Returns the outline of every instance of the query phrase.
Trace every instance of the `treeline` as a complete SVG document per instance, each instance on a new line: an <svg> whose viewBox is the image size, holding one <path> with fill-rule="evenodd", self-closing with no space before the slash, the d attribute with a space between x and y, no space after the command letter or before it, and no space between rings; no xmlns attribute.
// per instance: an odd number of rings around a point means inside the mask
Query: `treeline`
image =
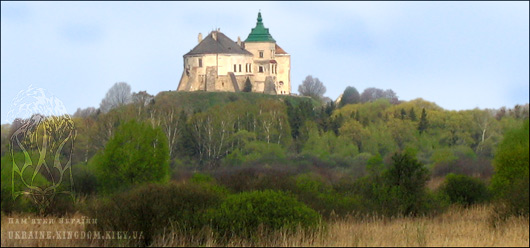
<svg viewBox="0 0 530 248"><path fill-rule="evenodd" d="M56 214L80 210L90 216L106 220L96 227L105 230L112 227L146 231L150 235L156 235L174 220L186 230L198 230L206 226L215 229L221 237L230 233L250 237L262 223L274 229L291 228L298 225L312 229L322 220L336 215L359 214L394 216L436 214L452 203L466 205L493 200L502 202L497 209L501 219L514 214L528 214L528 190L528 104L511 109L448 111L426 100L399 101L394 91L369 88L360 95L354 87L348 87L339 102L325 101L321 87L312 87L320 92L307 97L275 96L254 93L162 92L155 97L144 92L132 93L126 84L116 84L103 100L100 108L79 109L74 115L50 118L34 116L28 120L15 120L11 125L2 125L2 212L37 211ZM35 174L30 168L20 176L32 176L32 182L43 188L54 186L58 177L70 178L57 187L59 193L73 190L75 196L90 196L88 201L80 205L60 197L39 209L28 199L21 197L13 202L12 187L25 188L18 180L12 183L12 165L41 160L44 140L49 146L43 165L71 164L71 170ZM434 177L446 177L441 186L434 190L426 184ZM159 220L155 227L142 219L130 220L142 215ZM39 135L24 137L18 130L25 130ZM15 136L21 139L20 143L13 142ZM174 211L175 206L185 212ZM63 143L66 137L73 138Z"/></svg>

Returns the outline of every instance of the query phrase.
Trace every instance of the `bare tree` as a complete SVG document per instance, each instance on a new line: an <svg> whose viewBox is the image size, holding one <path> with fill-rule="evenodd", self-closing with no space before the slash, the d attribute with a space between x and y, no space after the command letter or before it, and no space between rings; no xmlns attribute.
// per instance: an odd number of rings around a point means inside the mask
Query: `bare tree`
<svg viewBox="0 0 530 248"><path fill-rule="evenodd" d="M131 98L134 103L144 106L146 106L151 103L154 99L154 96L149 94L145 91L140 91L137 93L133 93Z"/></svg>
<svg viewBox="0 0 530 248"><path fill-rule="evenodd" d="M78 108L77 110L73 115L73 117L86 118L87 118L96 114L98 110L93 107L88 107L84 109Z"/></svg>
<svg viewBox="0 0 530 248"><path fill-rule="evenodd" d="M104 113L106 113L112 109L129 103L131 102L131 86L124 82L118 82L111 87L107 93L105 97L100 104L100 110Z"/></svg>
<svg viewBox="0 0 530 248"><path fill-rule="evenodd" d="M304 96L307 96L320 100L322 99L325 92L326 92L326 88L323 84L318 78L314 78L310 75L308 75L298 89L299 93Z"/></svg>
<svg viewBox="0 0 530 248"><path fill-rule="evenodd" d="M140 91L137 93L133 93L131 98L133 103L136 107L137 111L137 116L140 117L144 111L147 106L152 103L154 103L154 96L149 94L145 91Z"/></svg>
<svg viewBox="0 0 530 248"><path fill-rule="evenodd" d="M374 101L381 98L385 98L389 100L390 103L394 104L398 104L399 102L398 98L395 92L394 92L390 89L384 90L372 87L364 90L362 94L360 95L360 99L362 103Z"/></svg>

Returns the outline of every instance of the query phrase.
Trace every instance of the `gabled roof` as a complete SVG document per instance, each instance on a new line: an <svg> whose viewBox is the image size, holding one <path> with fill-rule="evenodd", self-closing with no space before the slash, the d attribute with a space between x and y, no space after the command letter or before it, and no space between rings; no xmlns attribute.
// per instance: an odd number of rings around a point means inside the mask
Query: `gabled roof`
<svg viewBox="0 0 530 248"><path fill-rule="evenodd" d="M235 42L222 33L218 31L213 31L205 38L194 48L189 52L184 55L185 56L189 55L208 54L237 54L252 55L252 54L240 46ZM217 39L213 39L212 35L217 35Z"/></svg>
<svg viewBox="0 0 530 248"><path fill-rule="evenodd" d="M257 23L255 28L252 28L251 32L245 41L246 42L275 42L275 41L272 37L269 32L269 29L264 27L262 20L261 13L259 12L258 14Z"/></svg>
<svg viewBox="0 0 530 248"><path fill-rule="evenodd" d="M289 54L286 52L280 47L276 44L275 45L275 54Z"/></svg>

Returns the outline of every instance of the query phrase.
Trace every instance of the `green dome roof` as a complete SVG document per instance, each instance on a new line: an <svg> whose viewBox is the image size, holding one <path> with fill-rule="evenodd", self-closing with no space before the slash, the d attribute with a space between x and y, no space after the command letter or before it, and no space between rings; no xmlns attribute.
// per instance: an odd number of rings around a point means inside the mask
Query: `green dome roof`
<svg viewBox="0 0 530 248"><path fill-rule="evenodd" d="M262 22L261 12L258 13L257 23L255 28L252 28L251 32L245 41L246 42L275 42L275 41L270 34L268 28L265 28Z"/></svg>

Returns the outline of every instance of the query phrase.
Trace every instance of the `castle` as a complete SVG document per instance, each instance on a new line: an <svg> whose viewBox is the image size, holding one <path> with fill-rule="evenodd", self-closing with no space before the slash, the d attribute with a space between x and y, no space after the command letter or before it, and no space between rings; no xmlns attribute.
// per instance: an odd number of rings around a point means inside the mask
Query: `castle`
<svg viewBox="0 0 530 248"><path fill-rule="evenodd" d="M252 92L259 92L263 93L289 95L291 91L290 72L290 55L281 48L272 37L268 29L264 27L261 15L259 11L256 26L251 31L246 40L242 42L239 36L236 43L218 30L210 32L203 40L200 32L198 38L198 45L184 55L184 68L177 91L220 91L239 92L244 90L249 80Z"/></svg>

